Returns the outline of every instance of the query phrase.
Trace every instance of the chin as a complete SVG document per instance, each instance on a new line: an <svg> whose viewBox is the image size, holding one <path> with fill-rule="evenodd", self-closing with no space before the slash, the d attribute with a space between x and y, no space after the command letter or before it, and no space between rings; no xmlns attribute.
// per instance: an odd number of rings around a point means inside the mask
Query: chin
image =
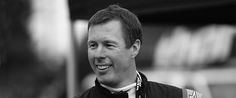
<svg viewBox="0 0 236 98"><path fill-rule="evenodd" d="M102 75L104 76L97 76L98 81L103 84L108 86L112 86L113 85L117 83L115 82L119 82L113 77L105 75Z"/></svg>

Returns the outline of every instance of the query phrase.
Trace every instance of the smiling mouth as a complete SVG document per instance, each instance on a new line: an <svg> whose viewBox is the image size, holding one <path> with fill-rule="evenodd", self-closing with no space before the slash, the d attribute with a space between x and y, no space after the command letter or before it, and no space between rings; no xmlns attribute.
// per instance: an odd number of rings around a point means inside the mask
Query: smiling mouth
<svg viewBox="0 0 236 98"><path fill-rule="evenodd" d="M111 64L107 64L105 65L96 65L97 69L101 70L105 70L111 67Z"/></svg>

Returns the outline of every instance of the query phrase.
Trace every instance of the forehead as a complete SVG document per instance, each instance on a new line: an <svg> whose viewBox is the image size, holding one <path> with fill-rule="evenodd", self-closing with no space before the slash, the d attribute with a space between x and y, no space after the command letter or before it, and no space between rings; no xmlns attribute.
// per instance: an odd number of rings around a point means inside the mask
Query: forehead
<svg viewBox="0 0 236 98"><path fill-rule="evenodd" d="M89 40L104 39L114 39L114 38L122 40L124 39L123 36L122 24L121 23L119 20L111 20L111 21L101 24L94 25L89 28L88 35L88 42Z"/></svg>

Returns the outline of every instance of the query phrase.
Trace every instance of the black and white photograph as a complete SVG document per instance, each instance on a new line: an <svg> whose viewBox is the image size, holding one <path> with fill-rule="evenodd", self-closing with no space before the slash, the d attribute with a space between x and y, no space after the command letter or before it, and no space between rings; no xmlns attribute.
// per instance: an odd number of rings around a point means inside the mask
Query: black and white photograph
<svg viewBox="0 0 236 98"><path fill-rule="evenodd" d="M236 0L0 0L0 98L235 98L236 94L236 55Z"/></svg>

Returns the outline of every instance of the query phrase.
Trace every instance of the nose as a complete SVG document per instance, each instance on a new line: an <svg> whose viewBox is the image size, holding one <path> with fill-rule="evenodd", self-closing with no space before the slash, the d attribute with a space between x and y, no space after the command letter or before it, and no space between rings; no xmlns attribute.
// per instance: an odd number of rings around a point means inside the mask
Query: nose
<svg viewBox="0 0 236 98"><path fill-rule="evenodd" d="M101 45L99 46L98 47L95 51L94 58L95 56L95 59L101 60L105 58L105 52L104 47L102 47Z"/></svg>

